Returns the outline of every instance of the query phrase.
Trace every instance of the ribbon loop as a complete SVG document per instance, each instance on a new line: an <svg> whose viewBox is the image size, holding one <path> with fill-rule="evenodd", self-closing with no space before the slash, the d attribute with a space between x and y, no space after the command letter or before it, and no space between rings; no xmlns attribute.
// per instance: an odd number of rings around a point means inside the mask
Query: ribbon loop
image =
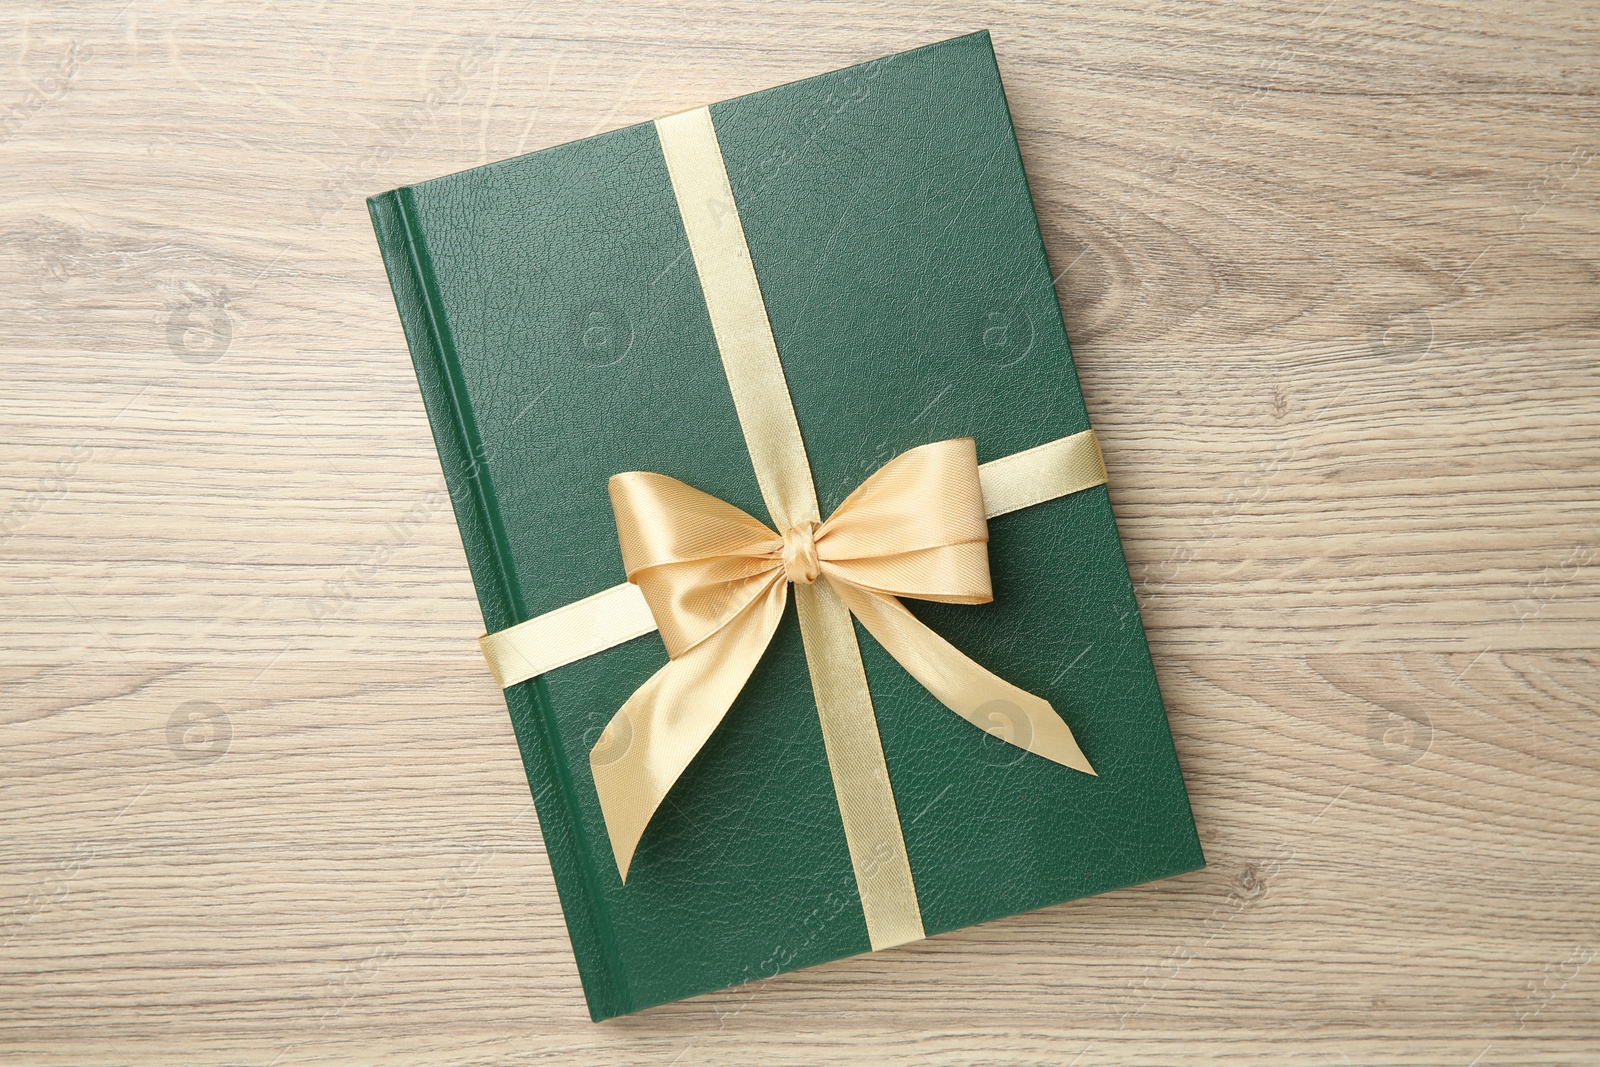
<svg viewBox="0 0 1600 1067"><path fill-rule="evenodd" d="M758 520L730 504L673 478L648 472L627 472L613 476L608 482L627 577L641 590L672 658L679 657L723 627L764 591L783 542Z"/></svg>
<svg viewBox="0 0 1600 1067"><path fill-rule="evenodd" d="M836 563L852 559L878 558L967 543L987 543L988 533L974 439L967 437L925 444L905 451L879 468L850 493L828 520L819 538L825 558Z"/></svg>

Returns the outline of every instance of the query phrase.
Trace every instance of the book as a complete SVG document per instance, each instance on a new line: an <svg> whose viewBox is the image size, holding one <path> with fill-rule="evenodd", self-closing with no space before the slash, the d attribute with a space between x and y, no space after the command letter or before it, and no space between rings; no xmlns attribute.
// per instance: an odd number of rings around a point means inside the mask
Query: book
<svg viewBox="0 0 1600 1067"><path fill-rule="evenodd" d="M500 631L625 580L606 483L633 469L670 475L764 519L765 513L655 125L644 123L381 194L368 202L489 633ZM716 104L709 109L825 516L885 461L917 445L970 435L985 462L1090 428L990 39L983 31ZM1098 773L1078 773L986 734L943 707L857 625L857 633L925 932L931 935L1195 869L1204 862L1106 488L1100 486L990 520L988 549L995 601L981 605L906 602L916 617L986 669L1053 703ZM504 690L591 1016L597 1020L870 950L793 604L747 685L651 821L623 883L609 845L587 755L613 714L668 658L654 632Z"/></svg>

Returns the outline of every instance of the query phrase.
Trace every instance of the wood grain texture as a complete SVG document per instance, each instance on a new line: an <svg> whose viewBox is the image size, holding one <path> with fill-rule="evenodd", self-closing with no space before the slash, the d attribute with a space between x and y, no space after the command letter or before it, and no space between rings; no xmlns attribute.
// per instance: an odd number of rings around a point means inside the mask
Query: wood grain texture
<svg viewBox="0 0 1600 1067"><path fill-rule="evenodd" d="M1585 5L1544 3L730 4L133 3L10 3L0 15L0 346L0 757L0 1060L36 1064L208 1063L627 1064L1594 1063L1600 1054L1600 189L1600 28ZM362 200L364 195L983 27L992 28L1210 868L601 1024L589 1024L504 707L473 645L480 626L455 526Z"/></svg>

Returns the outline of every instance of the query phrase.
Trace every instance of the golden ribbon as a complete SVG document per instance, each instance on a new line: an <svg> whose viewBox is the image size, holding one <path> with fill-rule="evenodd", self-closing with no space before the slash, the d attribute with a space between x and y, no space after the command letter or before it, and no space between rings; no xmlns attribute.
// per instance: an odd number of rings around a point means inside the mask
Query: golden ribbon
<svg viewBox="0 0 1600 1067"><path fill-rule="evenodd" d="M628 582L480 640L487 660L503 688L659 628L670 658L615 714L591 752L590 763L619 873L625 879L637 844L665 795L723 719L773 637L792 585L826 751L871 944L879 949L926 936L851 616L943 704L984 731L1068 767L1094 774L1068 728L1048 702L989 673L916 619L896 597L979 605L991 600L985 519L1105 482L1105 471L1091 430L979 466L972 438L932 443L904 452L866 479L824 523L819 512L811 472L709 111L703 108L657 120L657 130L738 416L773 527L672 477L640 471L614 475L609 485Z"/></svg>

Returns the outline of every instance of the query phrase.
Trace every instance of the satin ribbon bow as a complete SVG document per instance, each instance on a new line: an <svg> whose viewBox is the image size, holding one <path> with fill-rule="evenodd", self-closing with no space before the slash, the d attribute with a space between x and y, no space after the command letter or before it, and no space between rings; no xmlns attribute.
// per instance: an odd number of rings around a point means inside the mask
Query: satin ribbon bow
<svg viewBox="0 0 1600 1067"><path fill-rule="evenodd" d="M671 477L638 471L615 475L608 482L627 576L640 589L660 630L671 660L637 690L609 722L589 757L618 868L625 880L638 841L667 792L719 725L773 637L787 602L789 583L828 582L858 620L905 669L947 707L985 732L1060 764L1094 774L1068 727L1048 702L988 672L915 618L897 597L976 605L993 600L987 557L988 532L974 441L965 437L912 448L874 472L823 523L804 521L780 535L746 512Z"/></svg>

